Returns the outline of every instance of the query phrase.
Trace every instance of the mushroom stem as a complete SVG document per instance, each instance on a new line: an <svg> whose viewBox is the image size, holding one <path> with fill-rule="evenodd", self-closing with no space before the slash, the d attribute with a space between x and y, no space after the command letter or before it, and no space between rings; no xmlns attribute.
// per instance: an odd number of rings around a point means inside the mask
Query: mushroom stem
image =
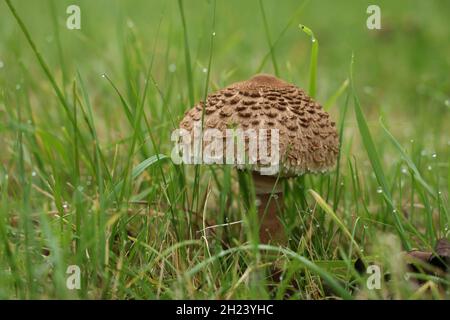
<svg viewBox="0 0 450 320"><path fill-rule="evenodd" d="M276 186L277 177L265 176L254 173L253 178L256 194L256 196L259 201L258 211L260 227L259 233L260 241L265 244L271 243L276 244L283 244L286 240L282 224L280 220L279 214L282 209L282 202L283 194L280 180Z"/></svg>

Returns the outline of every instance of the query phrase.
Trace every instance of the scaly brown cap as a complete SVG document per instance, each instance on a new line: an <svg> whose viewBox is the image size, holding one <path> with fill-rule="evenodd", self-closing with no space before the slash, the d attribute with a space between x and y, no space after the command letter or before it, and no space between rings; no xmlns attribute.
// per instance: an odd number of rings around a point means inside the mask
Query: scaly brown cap
<svg viewBox="0 0 450 320"><path fill-rule="evenodd" d="M254 129L278 129L279 133L281 176L293 176L311 172L315 173L328 171L335 165L339 149L339 142L335 124L319 104L305 94L302 89L270 75L260 74L246 81L236 83L209 95L206 100L204 115L204 129L215 128L221 130L225 135L225 130L229 128ZM187 112L180 124L181 128L191 131L195 122L202 120L203 101ZM252 170L259 171L258 165L254 165Z"/></svg>

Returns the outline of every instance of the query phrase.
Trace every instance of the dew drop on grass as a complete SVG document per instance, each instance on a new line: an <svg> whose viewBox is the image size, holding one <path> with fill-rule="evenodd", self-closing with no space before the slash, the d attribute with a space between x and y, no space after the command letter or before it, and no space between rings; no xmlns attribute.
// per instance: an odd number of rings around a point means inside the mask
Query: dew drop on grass
<svg viewBox="0 0 450 320"><path fill-rule="evenodd" d="M378 187L376 191L378 194L381 194L383 191L381 187Z"/></svg>
<svg viewBox="0 0 450 320"><path fill-rule="evenodd" d="M69 206L67 202L64 202L63 205L62 204L64 210L66 210L70 207Z"/></svg>
<svg viewBox="0 0 450 320"><path fill-rule="evenodd" d="M4 179L7 180L9 179L9 175L7 174L5 174Z"/></svg>
<svg viewBox="0 0 450 320"><path fill-rule="evenodd" d="M103 73L101 76L102 78L106 78L106 74Z"/></svg>
<svg viewBox="0 0 450 320"><path fill-rule="evenodd" d="M446 99L448 100L445 100L444 104L445 102L445 106L450 107L450 99Z"/></svg>
<svg viewBox="0 0 450 320"><path fill-rule="evenodd" d="M216 36L216 32L212 32L212 36Z"/></svg>
<svg viewBox="0 0 450 320"><path fill-rule="evenodd" d="M432 158L435 158L433 159L437 158L437 154L435 153L433 153L432 156Z"/></svg>
<svg viewBox="0 0 450 320"><path fill-rule="evenodd" d="M432 170L432 166L430 165L428 165L427 170L431 171Z"/></svg>
<svg viewBox="0 0 450 320"><path fill-rule="evenodd" d="M373 88L369 86L365 86L363 89L364 93L368 94L369 95L373 93Z"/></svg>
<svg viewBox="0 0 450 320"><path fill-rule="evenodd" d="M207 73L208 69L207 68L203 68L202 71L203 73Z"/></svg>
<svg viewBox="0 0 450 320"><path fill-rule="evenodd" d="M32 177L35 177L37 174L34 170L32 173Z"/></svg>
<svg viewBox="0 0 450 320"><path fill-rule="evenodd" d="M408 174L408 171L406 167L402 167L401 170L402 173L404 174Z"/></svg>
<svg viewBox="0 0 450 320"><path fill-rule="evenodd" d="M173 73L174 72L176 71L176 65L172 63L172 64L169 65L169 72Z"/></svg>

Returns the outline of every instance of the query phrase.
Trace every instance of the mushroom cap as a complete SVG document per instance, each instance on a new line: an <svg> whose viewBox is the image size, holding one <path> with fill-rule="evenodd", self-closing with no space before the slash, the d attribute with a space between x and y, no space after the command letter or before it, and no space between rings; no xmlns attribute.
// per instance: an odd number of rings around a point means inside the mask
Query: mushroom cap
<svg viewBox="0 0 450 320"><path fill-rule="evenodd" d="M259 134L259 129L278 129L279 137L280 172L275 174L287 177L310 173L326 172L334 167L339 150L339 142L335 124L321 106L311 98L301 89L271 75L259 74L246 81L238 82L207 96L206 103L200 102L187 112L180 124L181 128L192 132L194 123L203 120L203 129L214 128L220 130L225 135L225 130L230 128L253 129ZM259 160L250 167L254 171L261 171ZM249 166L243 166L235 165L240 168ZM249 145L245 145L246 151ZM270 142L268 148L270 153Z"/></svg>

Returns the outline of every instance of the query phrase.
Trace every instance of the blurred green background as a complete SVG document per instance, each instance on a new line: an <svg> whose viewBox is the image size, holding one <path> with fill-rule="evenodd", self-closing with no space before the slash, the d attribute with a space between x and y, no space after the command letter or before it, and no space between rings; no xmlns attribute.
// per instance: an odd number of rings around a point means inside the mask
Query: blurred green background
<svg viewBox="0 0 450 320"><path fill-rule="evenodd" d="M366 108L375 118L380 108L394 114L399 125L436 114L447 116L450 106L444 106L450 90L448 73L450 61L450 30L448 21L449 1L264 1L272 42L277 40L275 50L281 76L307 89L310 44L306 36L298 28L299 23L309 26L314 32L320 43L318 78L318 100L322 102L331 95L347 76L351 54L355 54L355 75ZM71 79L77 70L89 80L89 86L103 99L95 108L99 112L109 112L116 102L114 97L104 96L105 84L99 76L106 72L119 87L125 87L130 80L124 70L124 44L132 40L130 25L142 52L142 57L131 56L127 59L142 59L141 63L148 63L156 40L154 77L162 88L172 87L169 97L172 104L185 104L186 89L183 33L176 1L126 1L108 0L86 1L55 1L53 7L50 1L14 1L38 47L56 74L61 73L61 62L65 65L67 77ZM211 81L218 87L249 77L254 74L269 51L258 1L242 1L217 1L217 12ZM22 81L27 71L38 84L43 75L4 3L0 3L0 56L4 66L0 71L0 80L3 87L12 88ZM201 85L195 87L197 100L201 97L205 75L202 71L207 64L212 20L212 4L207 1L189 1L184 4L195 81ZM65 29L66 9L71 3L81 7L82 30L69 30ZM375 3L381 7L382 30L368 30L366 26L367 6ZM56 32L61 39L61 50L64 56L63 61L59 59ZM272 73L273 68L269 57L262 71ZM176 66L176 72L168 72L171 64ZM135 68L145 68L139 62ZM280 39L280 33L289 26ZM19 67L22 62L26 72Z"/></svg>

